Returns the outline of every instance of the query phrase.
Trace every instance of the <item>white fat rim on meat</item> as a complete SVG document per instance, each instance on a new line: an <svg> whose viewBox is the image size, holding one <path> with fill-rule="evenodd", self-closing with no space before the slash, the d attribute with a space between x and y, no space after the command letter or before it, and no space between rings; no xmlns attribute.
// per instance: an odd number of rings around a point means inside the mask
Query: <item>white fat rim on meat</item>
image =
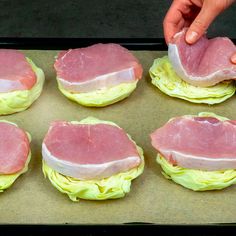
<svg viewBox="0 0 236 236"><path fill-rule="evenodd" d="M205 87L212 86L222 81L222 77L224 77L226 81L228 79L232 79L236 77L236 70L233 71L232 68L216 71L212 73L207 76L199 77L188 75L186 71L183 67L181 62L179 53L176 44L171 44L171 42L168 46L168 56L172 66L177 74L184 80L190 84L194 85L195 86L200 86ZM227 72L227 77L226 75Z"/></svg>
<svg viewBox="0 0 236 236"><path fill-rule="evenodd" d="M62 87L68 91L81 93L90 92L99 89L103 89L108 87L112 87L121 83L128 83L132 82L136 80L133 66L129 68L116 72L106 74L99 76L94 79L82 82L70 82L58 77L58 80Z"/></svg>
<svg viewBox="0 0 236 236"><path fill-rule="evenodd" d="M141 160L139 156L134 156L128 157L122 160L118 160L101 164L76 164L68 161L60 160L53 156L47 148L45 144L43 142L42 147L42 155L48 166L49 166L56 171L64 175L76 178L81 180L98 179L106 178L118 173L128 171L128 170L137 166L141 163ZM124 162L125 164L125 169L124 166Z"/></svg>
<svg viewBox="0 0 236 236"><path fill-rule="evenodd" d="M14 79L14 81L2 79L0 79L0 92L3 93L8 92L14 90L15 90L16 83L18 86L19 89L20 87L25 90L25 89L19 81L15 81Z"/></svg>
<svg viewBox="0 0 236 236"><path fill-rule="evenodd" d="M236 159L235 157L221 158L215 158L203 157L199 158L199 156L195 156L190 154L183 153L176 151L170 150L166 150L161 152L161 155L165 157L165 159L171 163L172 163L173 160L175 164L178 166L185 168L192 169L197 169L209 171L216 171L230 169L236 169Z"/></svg>

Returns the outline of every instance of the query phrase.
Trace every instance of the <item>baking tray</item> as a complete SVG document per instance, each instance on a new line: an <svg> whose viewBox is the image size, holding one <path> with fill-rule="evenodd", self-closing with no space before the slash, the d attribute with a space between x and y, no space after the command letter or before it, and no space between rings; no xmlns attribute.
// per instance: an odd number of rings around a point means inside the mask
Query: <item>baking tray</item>
<svg viewBox="0 0 236 236"><path fill-rule="evenodd" d="M26 38L0 38L0 48L11 48L20 49L40 67L45 71L46 80L42 94L36 102L27 110L19 113L0 117L14 122L32 134L32 159L30 163L28 172L20 177L10 189L0 194L0 207L1 211L0 220L1 231L41 234L45 232L74 233L79 233L91 235L100 233L105 234L116 234L136 232L150 233L157 232L173 235L185 232L197 235L201 232L213 234L222 232L227 233L233 232L236 219L236 185L224 190L198 193L188 190L166 179L162 176L160 167L155 163L156 153L151 145L149 135L152 131L167 122L171 117L188 114L196 114L202 111L214 112L232 119L236 117L236 103L235 96L221 104L212 106L201 104L193 104L176 98L172 98L164 94L151 84L148 71L154 59L166 55L166 45L164 39L115 39L111 38L101 39L94 38L90 39ZM49 180L44 178L41 169L41 142L52 120L79 120L88 116L94 116L101 119L113 121L125 129L144 150L146 164L144 173L132 182L131 191L124 199L101 201L88 201L82 200L78 203L71 202L68 197L58 191L50 184ZM53 66L54 59L59 50L73 48L84 47L98 42L106 43L111 42L118 43L131 50L140 61L144 68L143 78L138 84L137 88L130 97L122 101L104 108L87 108L70 101L61 94L57 88Z"/></svg>

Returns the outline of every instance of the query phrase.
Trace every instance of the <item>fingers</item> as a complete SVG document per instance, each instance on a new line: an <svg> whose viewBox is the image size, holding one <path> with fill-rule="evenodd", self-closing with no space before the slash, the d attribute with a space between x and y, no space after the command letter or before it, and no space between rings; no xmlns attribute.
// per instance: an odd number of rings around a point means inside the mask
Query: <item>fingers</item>
<svg viewBox="0 0 236 236"><path fill-rule="evenodd" d="M164 25L164 34L165 40L167 44L170 43L174 35L180 31L184 26L184 22L185 21L181 20L176 24L177 23L166 22Z"/></svg>
<svg viewBox="0 0 236 236"><path fill-rule="evenodd" d="M187 11L188 9L188 7L186 5L186 1L184 0L180 1L173 1L173 2L165 17L164 22L163 20L164 36L167 44L168 44L176 33L177 33L184 27L185 21L183 17L182 12Z"/></svg>
<svg viewBox="0 0 236 236"><path fill-rule="evenodd" d="M206 0L202 1L184 0L175 0L172 4L168 12L167 13L163 23L164 32L164 36L167 44L171 41L173 37L177 32L181 31L183 27L190 26L186 34L186 42L190 44L194 44L205 32L209 26L216 17L218 15L224 10L232 4L236 0ZM199 13L196 10L196 8L201 9ZM194 12L193 7L196 7ZM190 20L193 20L192 24ZM201 6L202 2L204 4ZM197 17L194 19L195 15Z"/></svg>
<svg viewBox="0 0 236 236"><path fill-rule="evenodd" d="M194 44L205 32L209 26L216 17L218 15L225 9L234 1L230 0L228 1L220 0L215 0L213 1L209 0L205 0L201 9L201 10L193 22L190 26L186 34L186 39L187 43L192 44Z"/></svg>
<svg viewBox="0 0 236 236"><path fill-rule="evenodd" d="M196 42L205 32L209 26L218 14L218 12L210 9L207 9L203 7L198 15L189 28L186 34L186 41L190 44L192 44Z"/></svg>
<svg viewBox="0 0 236 236"><path fill-rule="evenodd" d="M231 58L231 62L235 64L236 64L236 54L235 52Z"/></svg>

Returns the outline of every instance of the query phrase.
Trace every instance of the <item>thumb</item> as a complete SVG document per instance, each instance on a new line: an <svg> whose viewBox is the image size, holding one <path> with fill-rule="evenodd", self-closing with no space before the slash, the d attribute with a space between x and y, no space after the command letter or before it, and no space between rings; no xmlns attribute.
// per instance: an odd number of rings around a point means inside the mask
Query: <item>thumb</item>
<svg viewBox="0 0 236 236"><path fill-rule="evenodd" d="M193 22L190 26L186 34L186 39L187 43L192 44L194 44L205 32L209 26L215 18L220 12L219 8L214 8L210 5L203 5L203 6L201 9L201 10Z"/></svg>

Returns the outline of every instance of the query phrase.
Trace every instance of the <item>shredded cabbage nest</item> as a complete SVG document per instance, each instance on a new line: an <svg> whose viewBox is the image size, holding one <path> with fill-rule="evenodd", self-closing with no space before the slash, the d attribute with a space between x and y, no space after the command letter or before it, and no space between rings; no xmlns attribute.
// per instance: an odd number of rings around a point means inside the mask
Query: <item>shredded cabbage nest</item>
<svg viewBox="0 0 236 236"><path fill-rule="evenodd" d="M0 174L0 192L2 192L11 186L20 175L24 173L28 170L28 165L30 161L31 157L31 151L29 151L28 157L24 167L22 170L13 174ZM4 122L12 124L16 126L17 126L16 124L5 120L0 120L0 122ZM31 136L27 131L26 133L27 135L30 141L31 141Z"/></svg>
<svg viewBox="0 0 236 236"><path fill-rule="evenodd" d="M59 90L68 98L71 100L76 102L84 106L103 107L117 102L129 96L135 89L137 85L138 80L131 83L124 83L117 85L113 87L100 89L91 92L83 93L73 93L68 91L64 89L57 78Z"/></svg>
<svg viewBox="0 0 236 236"><path fill-rule="evenodd" d="M0 93L0 115L3 115L10 114L22 111L28 108L40 95L42 91L45 77L44 76L44 72L33 63L33 61L28 58L26 58L36 75L37 79L37 81L35 85L29 90L21 90L4 93Z"/></svg>
<svg viewBox="0 0 236 236"><path fill-rule="evenodd" d="M125 172L119 173L110 177L98 180L79 180L75 178L63 175L54 170L48 166L44 160L43 161L42 169L45 177L48 177L53 186L57 188L61 192L67 194L72 201L79 201L79 199L96 200L101 200L121 198L130 192L131 185L131 181L136 178L143 173L144 167L144 159L143 152L142 148L136 145L136 144L128 134L131 141L135 144L139 154L142 160L141 164L137 167ZM79 121L73 121L70 123L79 124L95 124L102 123L120 127L112 122L108 121L104 121L97 119L93 117L87 117L86 119Z"/></svg>
<svg viewBox="0 0 236 236"><path fill-rule="evenodd" d="M196 191L217 190L225 188L231 185L236 183L236 169L231 169L216 171L207 171L192 169L185 168L178 166L174 166L158 153L156 160L161 166L163 170L162 174L168 179L170 179L179 184L189 189ZM227 118L217 115L213 113L206 112L202 112L197 115L203 117L215 117L220 120L228 120Z"/></svg>
<svg viewBox="0 0 236 236"><path fill-rule="evenodd" d="M159 88L161 91L170 96L179 98L195 103L217 104L222 102L234 95L236 88L234 80L227 80L210 87L199 87L193 86L189 84L183 80L177 75L172 67L167 55L161 58L155 59L153 64L149 70L149 73L152 80L152 84Z"/></svg>

